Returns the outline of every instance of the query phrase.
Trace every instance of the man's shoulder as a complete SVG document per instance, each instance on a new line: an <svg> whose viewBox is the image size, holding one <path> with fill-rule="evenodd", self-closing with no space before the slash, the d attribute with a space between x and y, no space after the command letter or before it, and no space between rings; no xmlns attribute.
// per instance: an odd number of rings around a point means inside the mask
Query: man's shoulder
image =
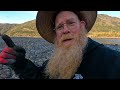
<svg viewBox="0 0 120 90"><path fill-rule="evenodd" d="M89 42L89 47L87 49L87 54L84 54L90 56L91 55L96 58L96 57L98 58L111 59L115 58L113 59L118 58L120 59L120 52L111 48L106 46L107 45L101 44L91 39Z"/></svg>
<svg viewBox="0 0 120 90"><path fill-rule="evenodd" d="M120 54L120 51L113 49L117 47L114 45L110 45L108 46L104 44L102 44L91 39L92 44L91 42L92 45L89 46L94 46L94 49L104 52L108 53L106 52L110 53L115 54Z"/></svg>
<svg viewBox="0 0 120 90"><path fill-rule="evenodd" d="M113 55L117 55L118 56L119 55L120 57L120 51L116 50L111 47L109 47L105 45L102 45L98 47L98 49L106 54ZM114 45L114 47L115 47L115 46Z"/></svg>

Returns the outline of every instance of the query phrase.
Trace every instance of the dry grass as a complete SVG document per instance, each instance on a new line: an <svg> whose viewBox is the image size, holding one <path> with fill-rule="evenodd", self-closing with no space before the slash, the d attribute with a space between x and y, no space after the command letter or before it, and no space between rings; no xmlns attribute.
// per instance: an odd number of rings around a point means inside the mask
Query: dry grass
<svg viewBox="0 0 120 90"><path fill-rule="evenodd" d="M120 38L120 32L92 32L88 34L89 37L94 38Z"/></svg>

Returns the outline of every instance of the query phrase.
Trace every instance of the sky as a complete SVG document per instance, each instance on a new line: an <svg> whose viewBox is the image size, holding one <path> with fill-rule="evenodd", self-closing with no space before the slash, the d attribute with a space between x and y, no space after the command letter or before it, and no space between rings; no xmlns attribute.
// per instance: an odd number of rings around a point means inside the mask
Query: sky
<svg viewBox="0 0 120 90"><path fill-rule="evenodd" d="M37 11L0 11L0 23L8 23L15 24L13 23L19 24L32 20L34 20L36 17ZM98 14L107 14L107 15L120 18L120 11L98 11Z"/></svg>
<svg viewBox="0 0 120 90"><path fill-rule="evenodd" d="M120 11L98 11L98 14L106 14L113 17L117 17L120 18Z"/></svg>
<svg viewBox="0 0 120 90"><path fill-rule="evenodd" d="M18 24L22 23L32 20L34 20L36 17L37 11L0 11L0 23L13 23L11 24L16 23Z"/></svg>

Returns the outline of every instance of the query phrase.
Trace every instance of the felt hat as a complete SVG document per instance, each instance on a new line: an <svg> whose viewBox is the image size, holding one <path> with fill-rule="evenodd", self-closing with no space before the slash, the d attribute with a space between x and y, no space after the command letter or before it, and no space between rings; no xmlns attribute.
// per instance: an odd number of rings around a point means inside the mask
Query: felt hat
<svg viewBox="0 0 120 90"><path fill-rule="evenodd" d="M40 35L46 40L51 43L54 43L55 32L53 31L54 27L53 23L54 23L53 19L55 15L55 13L58 11L38 11L36 18L36 27ZM82 20L86 22L86 27L88 31L89 32L93 26L96 20L97 16L97 11L77 11L80 18Z"/></svg>

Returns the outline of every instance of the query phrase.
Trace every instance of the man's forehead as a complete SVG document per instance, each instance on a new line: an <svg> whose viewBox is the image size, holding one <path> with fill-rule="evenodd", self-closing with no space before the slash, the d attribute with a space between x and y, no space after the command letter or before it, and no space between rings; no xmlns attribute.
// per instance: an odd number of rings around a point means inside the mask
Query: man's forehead
<svg viewBox="0 0 120 90"><path fill-rule="evenodd" d="M65 12L66 13L61 13L56 16L55 22L59 23L67 21L71 21L79 19L78 18L76 14L72 14Z"/></svg>
<svg viewBox="0 0 120 90"><path fill-rule="evenodd" d="M70 16L68 17L72 16L70 17L75 16L77 16L74 12L70 11L63 11L59 12L56 16L56 18L59 17L67 17Z"/></svg>

